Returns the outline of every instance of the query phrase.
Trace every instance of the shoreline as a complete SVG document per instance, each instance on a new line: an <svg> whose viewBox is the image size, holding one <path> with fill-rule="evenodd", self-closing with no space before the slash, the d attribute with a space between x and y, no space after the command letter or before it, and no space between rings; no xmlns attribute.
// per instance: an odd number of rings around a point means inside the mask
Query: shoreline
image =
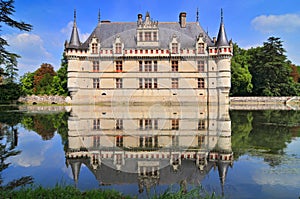
<svg viewBox="0 0 300 199"><path fill-rule="evenodd" d="M230 103L229 105L231 110L300 110L300 96L295 96L273 97L254 97L245 96L241 97L230 97ZM27 105L50 106L56 105L57 106L67 106L88 105L94 105L92 104L74 104L70 103L70 97L60 96L39 96L33 95L31 96L21 97L17 102L23 105ZM209 104L209 106L217 106L213 104ZM95 104L101 106L105 104ZM133 103L128 105L137 105ZM149 102L144 104L149 105ZM181 105L180 103L177 105Z"/></svg>

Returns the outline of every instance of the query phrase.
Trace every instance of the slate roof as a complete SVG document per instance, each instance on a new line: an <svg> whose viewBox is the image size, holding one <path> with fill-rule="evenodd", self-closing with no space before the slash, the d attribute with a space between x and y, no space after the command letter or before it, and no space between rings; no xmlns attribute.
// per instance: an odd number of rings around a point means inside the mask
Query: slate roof
<svg viewBox="0 0 300 199"><path fill-rule="evenodd" d="M106 22L98 24L89 37L79 48L83 49L87 49L90 41L95 35L99 39L101 44L101 48L112 48L115 38L119 35L122 42L125 48L138 48L136 40L137 24L136 22ZM179 41L182 48L190 48L195 47L196 40L201 32L205 38L206 36L208 46L215 46L211 39L198 23L199 22L187 22L185 28L181 28L179 22L158 22L159 36L159 47L152 47L162 49L169 48L169 44L174 34L176 35ZM148 47L138 47L141 48L150 48Z"/></svg>

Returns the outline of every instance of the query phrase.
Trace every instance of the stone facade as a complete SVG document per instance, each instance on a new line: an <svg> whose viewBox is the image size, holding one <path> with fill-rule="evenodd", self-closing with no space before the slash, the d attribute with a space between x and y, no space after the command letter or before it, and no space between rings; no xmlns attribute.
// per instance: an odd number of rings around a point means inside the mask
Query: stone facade
<svg viewBox="0 0 300 199"><path fill-rule="evenodd" d="M73 30L70 41L65 43L65 51L68 61L68 87L73 104L94 104L106 102L120 103L159 102L175 103L196 102L200 104L229 104L229 92L231 84L230 65L232 54L232 42L227 40L222 15L218 37L211 39L198 22L186 22L186 13L180 13L178 22L158 22L151 19L147 12L145 18L140 14L138 14L137 22L119 22L99 21L97 26L86 41L81 44L78 34L75 14Z"/></svg>

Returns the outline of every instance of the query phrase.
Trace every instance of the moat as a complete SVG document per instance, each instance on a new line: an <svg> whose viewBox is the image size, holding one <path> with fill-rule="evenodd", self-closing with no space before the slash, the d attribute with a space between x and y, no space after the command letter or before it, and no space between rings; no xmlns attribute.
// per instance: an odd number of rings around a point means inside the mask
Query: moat
<svg viewBox="0 0 300 199"><path fill-rule="evenodd" d="M35 184L45 187L53 187L57 184L63 184L74 185L81 190L96 189L114 189L128 195L144 198L150 195L162 193L171 187L176 190L183 186L187 189L191 189L200 185L209 193L215 192L225 198L299 198L300 191L300 112L293 110L233 110L226 106L169 106L157 104L146 106L69 106L65 107L55 106L0 106L0 112L1 142L2 158L1 166L8 166L1 172L2 186L14 180L25 176L30 177Z"/></svg>

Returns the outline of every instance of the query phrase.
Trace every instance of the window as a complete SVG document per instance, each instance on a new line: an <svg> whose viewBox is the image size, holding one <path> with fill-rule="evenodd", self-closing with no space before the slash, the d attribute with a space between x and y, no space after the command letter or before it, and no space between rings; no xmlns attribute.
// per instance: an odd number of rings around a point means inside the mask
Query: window
<svg viewBox="0 0 300 199"><path fill-rule="evenodd" d="M152 120L150 119L145 119L145 129L152 129Z"/></svg>
<svg viewBox="0 0 300 199"><path fill-rule="evenodd" d="M179 119L172 119L172 130L178 130L179 128Z"/></svg>
<svg viewBox="0 0 300 199"><path fill-rule="evenodd" d="M155 120L149 119L140 119L139 122L139 129L142 130L158 129L158 121L156 118Z"/></svg>
<svg viewBox="0 0 300 199"><path fill-rule="evenodd" d="M93 72L99 72L99 61L93 61Z"/></svg>
<svg viewBox="0 0 300 199"><path fill-rule="evenodd" d="M204 54L204 43L199 43L198 46L198 54Z"/></svg>
<svg viewBox="0 0 300 199"><path fill-rule="evenodd" d="M152 70L152 61L145 61L145 63L144 68L145 72L151 72Z"/></svg>
<svg viewBox="0 0 300 199"><path fill-rule="evenodd" d="M157 68L158 70L157 65L157 61L153 61L153 71L156 72L157 72Z"/></svg>
<svg viewBox="0 0 300 199"><path fill-rule="evenodd" d="M123 120L121 119L117 119L116 122L116 129L119 130L123 129Z"/></svg>
<svg viewBox="0 0 300 199"><path fill-rule="evenodd" d="M92 43L92 54L97 54L98 52L98 47L97 43Z"/></svg>
<svg viewBox="0 0 300 199"><path fill-rule="evenodd" d="M157 32L153 32L153 41L157 41L158 40L157 37Z"/></svg>
<svg viewBox="0 0 300 199"><path fill-rule="evenodd" d="M142 72L143 70L143 62L141 61L139 61L139 71Z"/></svg>
<svg viewBox="0 0 300 199"><path fill-rule="evenodd" d="M122 88L123 87L122 84L122 79L120 78L116 78L116 88Z"/></svg>
<svg viewBox="0 0 300 199"><path fill-rule="evenodd" d="M154 88L158 88L157 78L152 79L154 80L153 87Z"/></svg>
<svg viewBox="0 0 300 199"><path fill-rule="evenodd" d="M139 88L143 88L143 78L139 78Z"/></svg>
<svg viewBox="0 0 300 199"><path fill-rule="evenodd" d="M198 145L200 148L203 144L205 140L205 136L204 135L200 135L199 137L198 135Z"/></svg>
<svg viewBox="0 0 300 199"><path fill-rule="evenodd" d="M152 137L145 137L145 147L150 147L151 149L152 145Z"/></svg>
<svg viewBox="0 0 300 199"><path fill-rule="evenodd" d="M145 41L151 41L151 32L145 32Z"/></svg>
<svg viewBox="0 0 300 199"><path fill-rule="evenodd" d="M172 72L178 72L178 61L173 61L170 63L172 63L171 68L172 66Z"/></svg>
<svg viewBox="0 0 300 199"><path fill-rule="evenodd" d="M173 89L177 89L178 87L178 78L172 78L171 81L172 87Z"/></svg>
<svg viewBox="0 0 300 199"><path fill-rule="evenodd" d="M176 43L172 43L172 52L171 50L172 54L178 54L178 44Z"/></svg>
<svg viewBox="0 0 300 199"><path fill-rule="evenodd" d="M197 64L198 72L204 72L204 60L200 60L196 62L198 63Z"/></svg>
<svg viewBox="0 0 300 199"><path fill-rule="evenodd" d="M122 72L122 61L116 61L116 72Z"/></svg>
<svg viewBox="0 0 300 199"><path fill-rule="evenodd" d="M93 78L93 88L99 89L100 87L100 82L99 78Z"/></svg>
<svg viewBox="0 0 300 199"><path fill-rule="evenodd" d="M141 72L145 71L143 72L157 72L158 68L157 61L144 61L144 64L143 61L139 61L139 71Z"/></svg>
<svg viewBox="0 0 300 199"><path fill-rule="evenodd" d="M116 49L115 50L116 54L121 54L122 52L122 44L120 43L116 43L115 47Z"/></svg>
<svg viewBox="0 0 300 199"><path fill-rule="evenodd" d="M198 88L204 88L205 87L204 84L205 86L204 82L204 78L198 78Z"/></svg>
<svg viewBox="0 0 300 199"><path fill-rule="evenodd" d="M99 164L98 158L99 160L99 154L93 154L92 157L92 164L95 165Z"/></svg>
<svg viewBox="0 0 300 199"><path fill-rule="evenodd" d="M143 137L141 135L139 141L139 146L142 147L143 147Z"/></svg>
<svg viewBox="0 0 300 199"><path fill-rule="evenodd" d="M205 128L205 120L199 120L198 123L198 130L204 130Z"/></svg>
<svg viewBox="0 0 300 199"><path fill-rule="evenodd" d="M93 122L93 129L95 130L99 130L100 128L100 119L94 119Z"/></svg>
<svg viewBox="0 0 300 199"><path fill-rule="evenodd" d="M117 154L115 155L116 157L116 165L122 165L122 154ZM123 140L123 138L121 139ZM122 142L123 145L123 141Z"/></svg>
<svg viewBox="0 0 300 199"><path fill-rule="evenodd" d="M145 84L144 88L152 88L152 79L150 78L145 78L144 80Z"/></svg>
<svg viewBox="0 0 300 199"><path fill-rule="evenodd" d="M139 32L139 41L143 41L143 33L141 32Z"/></svg>
<svg viewBox="0 0 300 199"><path fill-rule="evenodd" d="M147 89L158 88L158 82L157 78L140 78L138 79L139 81L139 87L140 89L144 88Z"/></svg>
<svg viewBox="0 0 300 199"><path fill-rule="evenodd" d="M154 129L156 129L157 131L158 127L158 120L156 118L154 121Z"/></svg>
<svg viewBox="0 0 300 199"><path fill-rule="evenodd" d="M123 136L116 136L116 146L119 147L123 147Z"/></svg>
<svg viewBox="0 0 300 199"><path fill-rule="evenodd" d="M143 120L141 118L139 121L139 129L143 129Z"/></svg>
<svg viewBox="0 0 300 199"><path fill-rule="evenodd" d="M93 136L93 146L95 147L99 147L100 145L100 137L98 134L97 136Z"/></svg>

